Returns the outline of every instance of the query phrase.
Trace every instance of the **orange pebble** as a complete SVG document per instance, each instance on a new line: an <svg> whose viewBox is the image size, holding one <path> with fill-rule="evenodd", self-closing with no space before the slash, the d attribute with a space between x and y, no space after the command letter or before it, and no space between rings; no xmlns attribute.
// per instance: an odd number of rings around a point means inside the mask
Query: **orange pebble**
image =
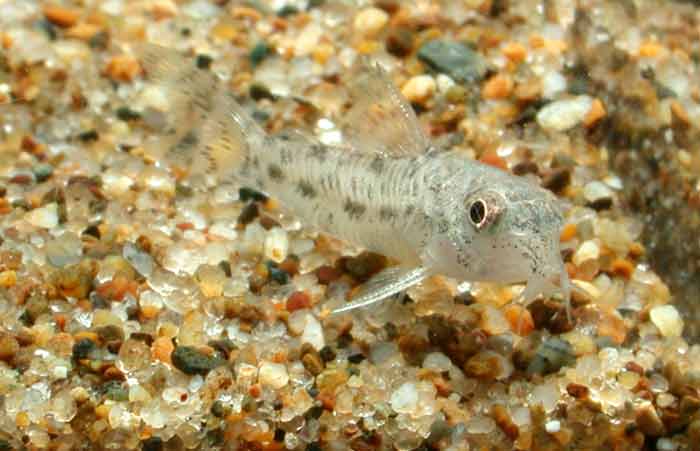
<svg viewBox="0 0 700 451"><path fill-rule="evenodd" d="M482 90L482 97L486 99L503 99L509 97L513 90L514 83L509 76L502 74L496 74L484 83Z"/></svg>
<svg viewBox="0 0 700 451"><path fill-rule="evenodd" d="M611 266L611 269L614 274L625 278L626 279L630 279L635 268L634 264L628 260L619 258L614 260Z"/></svg>
<svg viewBox="0 0 700 451"><path fill-rule="evenodd" d="M576 237L577 232L577 228L576 224L571 223L567 223L563 228L560 235L560 241L564 242L572 239Z"/></svg>
<svg viewBox="0 0 700 451"><path fill-rule="evenodd" d="M141 67L137 59L130 55L122 54L113 57L109 62L105 70L105 74L114 81L123 82L130 82L141 74Z"/></svg>
<svg viewBox="0 0 700 451"><path fill-rule="evenodd" d="M504 314L510 325L512 330L517 334L521 336L527 336L535 329L534 321L529 310L522 306L517 304L510 304L504 308Z"/></svg>
<svg viewBox="0 0 700 451"><path fill-rule="evenodd" d="M664 47L655 42L649 42L640 46L638 53L640 57L646 57L651 58L659 56Z"/></svg>
<svg viewBox="0 0 700 451"><path fill-rule="evenodd" d="M171 355L174 350L174 346L171 339L167 337L160 337L153 341L152 348L152 354L155 359L168 364L172 364Z"/></svg>
<svg viewBox="0 0 700 451"><path fill-rule="evenodd" d="M607 114L603 104L599 99L594 99L591 105L590 109L584 118L583 123L584 127L590 127L594 125Z"/></svg>
<svg viewBox="0 0 700 451"><path fill-rule="evenodd" d="M49 22L60 27L70 27L76 24L80 15L78 11L58 5L46 5L43 9L44 15Z"/></svg>
<svg viewBox="0 0 700 451"><path fill-rule="evenodd" d="M505 45L502 49L503 54L511 61L517 63L524 61L527 55L527 51L526 47L522 44L517 42L510 42Z"/></svg>

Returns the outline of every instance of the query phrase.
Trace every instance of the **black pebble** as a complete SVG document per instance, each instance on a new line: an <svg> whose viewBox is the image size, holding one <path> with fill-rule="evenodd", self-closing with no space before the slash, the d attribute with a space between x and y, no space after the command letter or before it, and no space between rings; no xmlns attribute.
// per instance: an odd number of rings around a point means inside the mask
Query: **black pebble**
<svg viewBox="0 0 700 451"><path fill-rule="evenodd" d="M358 364L365 360L365 356L363 354L359 353L348 356L348 360L349 362L354 364Z"/></svg>
<svg viewBox="0 0 700 451"><path fill-rule="evenodd" d="M74 344L72 350L72 354L74 359L79 360L86 359L91 352L96 349L96 345L91 339L83 338Z"/></svg>
<svg viewBox="0 0 700 451"><path fill-rule="evenodd" d="M163 440L159 437L150 437L142 442L142 451L162 451L164 447L163 446Z"/></svg>
<svg viewBox="0 0 700 451"><path fill-rule="evenodd" d="M205 54L201 54L196 56L196 64L197 68L205 70L209 69L214 59L210 56Z"/></svg>
<svg viewBox="0 0 700 451"><path fill-rule="evenodd" d="M268 200L268 196L261 192L251 188L245 187L239 189L239 197L242 202L254 201L255 202L265 202Z"/></svg>

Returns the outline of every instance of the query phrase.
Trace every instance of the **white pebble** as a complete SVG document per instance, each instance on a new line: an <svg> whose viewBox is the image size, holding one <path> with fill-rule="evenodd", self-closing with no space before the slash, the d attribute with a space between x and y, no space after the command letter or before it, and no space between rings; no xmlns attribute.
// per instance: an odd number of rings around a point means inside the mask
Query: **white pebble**
<svg viewBox="0 0 700 451"><path fill-rule="evenodd" d="M418 391L415 383L407 382L403 384L391 395L390 402L392 409L398 413L405 413L409 414L413 412L417 409L418 399Z"/></svg>
<svg viewBox="0 0 700 451"><path fill-rule="evenodd" d="M600 298L601 294L601 290L593 284L579 279L574 279L570 282L577 287L588 296L591 300L596 301Z"/></svg>
<svg viewBox="0 0 700 451"><path fill-rule="evenodd" d="M429 99L435 93L437 86L433 77L429 75L418 75L408 80L403 86L401 90L402 95L412 103L421 103Z"/></svg>
<svg viewBox="0 0 700 451"><path fill-rule="evenodd" d="M108 171L102 175L103 188L107 194L118 196L124 194L130 190L134 183L134 180L127 176Z"/></svg>
<svg viewBox="0 0 700 451"><path fill-rule="evenodd" d="M671 305L661 305L653 308L650 312L650 318L652 322L659 330L664 337L678 337L682 334L683 326L683 321L675 307Z"/></svg>
<svg viewBox="0 0 700 451"><path fill-rule="evenodd" d="M565 91L567 87L567 82L565 77L561 73L554 71L545 74L542 78L542 96L547 99L553 99L559 94Z"/></svg>
<svg viewBox="0 0 700 451"><path fill-rule="evenodd" d="M58 205L55 203L50 203L42 207L29 211L25 216L25 220L35 227L52 228L56 227L58 224Z"/></svg>
<svg viewBox="0 0 700 451"><path fill-rule="evenodd" d="M552 383L541 385L534 388L531 393L531 405L541 404L546 412L552 412L555 408L559 400L560 394L558 387Z"/></svg>
<svg viewBox="0 0 700 451"><path fill-rule="evenodd" d="M306 318L306 323L301 338L301 343L309 343L317 350L322 349L325 345L323 330L321 323L317 320L315 316L307 313Z"/></svg>
<svg viewBox="0 0 700 451"><path fill-rule="evenodd" d="M611 188L606 184L602 182L598 181L593 181L588 183L584 186L583 193L584 197L587 202L591 203L602 200L607 198L612 199L614 194Z"/></svg>
<svg viewBox="0 0 700 451"><path fill-rule="evenodd" d="M477 415L470 419L466 425L468 432L472 434L488 434L495 430L497 426L492 418L485 416L481 415Z"/></svg>
<svg viewBox="0 0 700 451"><path fill-rule="evenodd" d="M281 263L287 256L289 246L289 242L287 232L283 229L279 227L274 227L267 232L264 242L264 255L269 259L277 263Z"/></svg>
<svg viewBox="0 0 700 451"><path fill-rule="evenodd" d="M438 74L436 77L436 82L438 90L440 93L444 94L451 88L456 84L452 78L447 75L443 74Z"/></svg>
<svg viewBox="0 0 700 451"><path fill-rule="evenodd" d="M317 23L313 21L303 29L296 40L294 46L294 53L296 57L310 55L316 48L319 41L322 36L323 32L322 28Z"/></svg>
<svg viewBox="0 0 700 451"><path fill-rule="evenodd" d="M271 362L264 362L260 367L258 375L259 381L261 384L266 385L274 389L280 389L287 385L289 381L289 375L285 365Z"/></svg>
<svg viewBox="0 0 700 451"><path fill-rule="evenodd" d="M360 34L367 37L372 37L379 33L386 25L389 18L388 14L380 9L371 7L366 9L361 10L355 17L353 25L355 30Z"/></svg>
<svg viewBox="0 0 700 451"><path fill-rule="evenodd" d="M592 98L584 95L569 99L556 101L550 103L543 107L538 113L536 118L539 125L546 130L563 132L574 127L582 122L592 105Z"/></svg>
<svg viewBox="0 0 700 451"><path fill-rule="evenodd" d="M423 362L423 368L429 369L441 372L448 371L452 368L452 363L450 359L444 354L440 352L432 352L427 354Z"/></svg>
<svg viewBox="0 0 700 451"><path fill-rule="evenodd" d="M593 240L589 240L582 243L572 257L572 262L577 266L579 266L585 262L590 260L594 260L599 258L600 254L600 248L597 242Z"/></svg>
<svg viewBox="0 0 700 451"><path fill-rule="evenodd" d="M555 433L560 431L561 427L560 421L556 420L553 420L546 423L545 424L545 429L547 433Z"/></svg>

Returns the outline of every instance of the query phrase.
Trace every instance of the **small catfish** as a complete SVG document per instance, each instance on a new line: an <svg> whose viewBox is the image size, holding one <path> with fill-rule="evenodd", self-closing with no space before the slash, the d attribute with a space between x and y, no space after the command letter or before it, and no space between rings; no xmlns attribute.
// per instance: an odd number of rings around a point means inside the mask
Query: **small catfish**
<svg viewBox="0 0 700 451"><path fill-rule="evenodd" d="M555 196L530 181L448 151L433 148L410 107L381 68L367 65L353 85L354 103L344 120L350 127L348 147L326 145L299 132L268 135L228 92L214 73L196 68L194 61L170 49L146 44L139 52L147 75L153 82L164 83L174 110L173 144L164 151L167 160L190 168L190 173L214 175L221 183L253 186L279 200L281 205L306 225L399 261L371 278L350 302L332 313L364 307L386 299L437 273L460 280L527 284L519 297L526 302L560 291L568 305L571 286L561 258L559 239L563 218Z"/></svg>

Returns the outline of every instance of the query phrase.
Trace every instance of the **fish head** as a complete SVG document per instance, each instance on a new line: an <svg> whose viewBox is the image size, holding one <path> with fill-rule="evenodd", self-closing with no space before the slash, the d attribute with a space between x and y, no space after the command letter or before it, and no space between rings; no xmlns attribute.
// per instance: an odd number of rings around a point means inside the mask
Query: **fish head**
<svg viewBox="0 0 700 451"><path fill-rule="evenodd" d="M452 218L445 234L438 233L427 247L431 259L439 272L462 280L504 283L526 283L526 287L521 296L525 302L530 302L540 295L549 296L559 291L568 302L569 282L561 255L559 238L564 222L558 199L547 191L529 182L509 175L503 182L492 186L474 190L462 196L461 202L455 203L457 211L446 213Z"/></svg>

